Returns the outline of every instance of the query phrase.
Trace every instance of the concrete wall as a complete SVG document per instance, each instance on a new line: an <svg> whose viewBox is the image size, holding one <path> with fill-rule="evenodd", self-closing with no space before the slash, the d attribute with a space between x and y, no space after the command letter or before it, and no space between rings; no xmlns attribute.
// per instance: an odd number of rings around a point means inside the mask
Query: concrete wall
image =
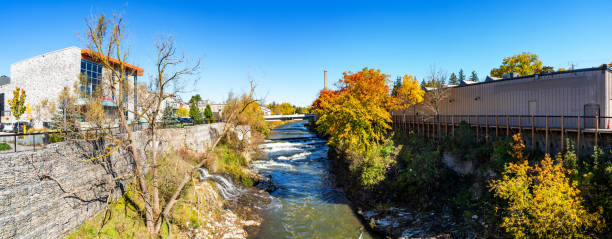
<svg viewBox="0 0 612 239"><path fill-rule="evenodd" d="M108 179L119 177L131 171L133 167L132 161L125 152L115 152L109 157L100 160L88 161L86 160L102 153L104 142L96 142L72 141L53 144L38 152L25 152L5 154L0 155L0 238L61 238L90 218L103 210L109 191L114 188L116 194L114 198L121 196L123 189L128 182L124 181L112 185ZM177 149L184 146L201 150L213 141L223 128L222 122L216 124L195 126L178 129L162 129L162 147L168 149L173 148ZM150 146L150 142L146 141L145 131L140 131L135 134L137 141L136 143L140 149L144 145ZM57 179L61 186L56 182L47 178L40 178L44 175L49 175ZM79 192L74 195L68 192Z"/></svg>

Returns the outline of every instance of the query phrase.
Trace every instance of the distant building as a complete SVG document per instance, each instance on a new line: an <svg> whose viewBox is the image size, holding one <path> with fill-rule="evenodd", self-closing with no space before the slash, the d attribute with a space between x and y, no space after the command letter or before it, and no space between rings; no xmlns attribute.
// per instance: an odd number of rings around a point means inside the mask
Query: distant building
<svg viewBox="0 0 612 239"><path fill-rule="evenodd" d="M588 116L612 117L612 68L607 66L525 76L519 76L515 74L507 74L505 78L497 78L489 77L483 82L475 82L463 81L459 86L449 87L447 99L440 105L440 115L471 116L494 116L517 115L530 116ZM433 111L420 104L415 112L410 110L411 114L426 115L433 115ZM612 118L601 118L599 126L602 128L612 123ZM595 127L593 119L583 122L584 127ZM559 127L560 120L550 121L550 127ZM536 121L536 127L544 127L544 120ZM575 127L576 123L567 118L566 123ZM518 124L517 120L510 123L514 125ZM483 124L485 117L480 117ZM427 87L427 91L433 89Z"/></svg>
<svg viewBox="0 0 612 239"><path fill-rule="evenodd" d="M272 115L271 110L270 108L260 105L260 108L264 114L264 116L267 116Z"/></svg>
<svg viewBox="0 0 612 239"><path fill-rule="evenodd" d="M162 104L164 107L169 106L175 111L180 108L188 108L189 106L189 104L185 102L178 96L173 96L166 98L162 103Z"/></svg>
<svg viewBox="0 0 612 239"><path fill-rule="evenodd" d="M6 77L0 78L0 110L3 116L9 116L5 119L15 120L14 117L10 117L10 111L8 105L8 101L12 96L12 91L17 87L24 89L26 93L26 102L32 107L38 104L44 99L56 100L65 86L72 90L76 83L87 94L91 94L99 85L103 76L110 74L110 70L105 68L93 60L91 51L87 49L81 49L73 46L63 49L40 55L11 64L10 70L11 74L10 78ZM144 69L129 64L125 64L126 68L133 73L128 79L132 85L136 85L138 81L138 77L143 75ZM137 95L135 90L128 100L128 108L133 109ZM112 110L114 106L111 101L111 96L103 96L107 99L103 103L104 106ZM86 82L81 83L80 79L81 74L87 77ZM120 64L116 59L110 59L111 63ZM48 121L52 120L48 117L39 120L44 121ZM128 114L128 119L134 119L133 114Z"/></svg>

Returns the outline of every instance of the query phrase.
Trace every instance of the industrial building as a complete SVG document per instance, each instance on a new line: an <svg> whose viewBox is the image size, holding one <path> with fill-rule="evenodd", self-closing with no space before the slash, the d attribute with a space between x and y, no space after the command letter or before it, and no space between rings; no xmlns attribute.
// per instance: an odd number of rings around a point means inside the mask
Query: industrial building
<svg viewBox="0 0 612 239"><path fill-rule="evenodd" d="M607 128L610 123L608 117L612 117L612 69L606 65L601 67L581 69L525 76L518 76L514 74L507 74L502 78L487 77L485 82L462 82L457 86L447 86L447 93L440 105L439 112L442 117L441 121L448 121L452 115L454 121L464 120L470 116L471 122L484 124L488 117L489 124L493 124L494 118L499 118L503 121L506 115L512 116L509 123L512 127L519 124L519 115L524 117L522 124L527 125L531 116L536 116L535 127L545 127L544 117L549 115L548 126L552 128L559 127L561 123L560 116L568 117L563 122L567 128L577 128L577 115L583 118L582 127L591 128L595 127L595 117L599 117L599 128ZM416 111L409 111L409 115L432 116L434 112L423 104L416 106Z"/></svg>

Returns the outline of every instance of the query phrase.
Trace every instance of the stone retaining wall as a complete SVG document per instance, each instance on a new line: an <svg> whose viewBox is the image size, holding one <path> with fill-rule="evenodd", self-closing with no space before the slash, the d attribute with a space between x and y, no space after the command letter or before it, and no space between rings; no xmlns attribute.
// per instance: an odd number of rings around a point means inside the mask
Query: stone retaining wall
<svg viewBox="0 0 612 239"><path fill-rule="evenodd" d="M129 181L124 180L113 183L111 179L120 177L131 172L135 165L126 152L113 152L109 157L91 161L87 160L101 154L108 144L104 142L69 141L52 144L37 152L19 152L0 155L0 239L9 238L62 238L89 218L104 210L110 191L114 192L114 199L122 195ZM223 129L222 123L207 125L201 125L175 129L165 129L161 131L162 139L160 144L164 150L175 148L186 147L199 151L204 150ZM145 131L136 132L137 145L151 145L147 140Z"/></svg>

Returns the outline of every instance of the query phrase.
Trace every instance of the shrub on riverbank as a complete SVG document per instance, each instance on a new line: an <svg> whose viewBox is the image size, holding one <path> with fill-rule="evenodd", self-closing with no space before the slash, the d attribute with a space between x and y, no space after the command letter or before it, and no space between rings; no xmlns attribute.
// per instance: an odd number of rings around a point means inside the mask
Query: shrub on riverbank
<svg viewBox="0 0 612 239"><path fill-rule="evenodd" d="M578 238L591 237L590 232L602 230L600 213L589 213L583 206L583 198L579 195L580 191L576 188L576 184L572 184L566 174L566 170L561 164L562 159L558 158L555 164L548 155L541 162L534 167L530 166L526 160L518 163L509 163L500 180L492 180L491 187L495 195L507 201L508 205L502 209L504 213L501 225L516 238Z"/></svg>
<svg viewBox="0 0 612 239"><path fill-rule="evenodd" d="M247 160L241 154L228 144L222 144L217 147L214 152L215 156L215 165L214 172L219 173L225 173L232 177L236 183L240 183L246 186L253 186L254 182L247 172L248 164Z"/></svg>

